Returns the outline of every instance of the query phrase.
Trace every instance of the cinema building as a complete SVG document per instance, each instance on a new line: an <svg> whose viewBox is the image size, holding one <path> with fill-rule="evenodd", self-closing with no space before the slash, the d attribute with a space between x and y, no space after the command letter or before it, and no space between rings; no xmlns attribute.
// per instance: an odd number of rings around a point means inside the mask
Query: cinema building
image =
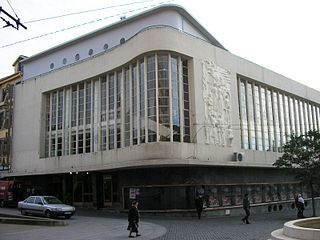
<svg viewBox="0 0 320 240"><path fill-rule="evenodd" d="M0 172L2 178L13 178L23 180L29 184L28 194L38 193L53 194L77 206L127 209L131 200L138 199L141 210L186 210L194 208L194 199L197 194L204 195L207 210L221 210L225 215L240 210L244 193L249 193L253 207L265 211L276 211L288 208L296 192L302 192L305 198L309 198L309 190L301 185L296 179L271 166L281 156L282 148L291 133L303 134L310 129L320 129L320 93L310 88L265 68L232 54L205 29L184 9L175 5L164 5L127 18L101 29L42 52L23 60L23 80L15 88L15 97L12 150L12 162L9 170Z"/></svg>

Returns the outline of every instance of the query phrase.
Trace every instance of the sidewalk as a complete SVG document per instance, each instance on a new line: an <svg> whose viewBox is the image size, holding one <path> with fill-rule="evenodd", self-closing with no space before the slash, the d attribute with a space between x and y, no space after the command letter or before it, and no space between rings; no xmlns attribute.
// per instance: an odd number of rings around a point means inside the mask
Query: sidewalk
<svg viewBox="0 0 320 240"><path fill-rule="evenodd" d="M43 226L31 225L9 224L0 224L0 240L40 240L44 239L49 240L56 240L60 239L71 240L103 240L124 239L128 239L128 234L127 227L128 223L126 217L112 217L109 213L96 211L97 210L80 210L70 219L67 220L61 219L68 222L66 226ZM139 229L142 235L138 240L146 240L158 238L167 232L166 228L156 224L145 221L142 221ZM0 214L2 213L16 215L20 214L17 209L12 209L0 208Z"/></svg>
<svg viewBox="0 0 320 240"><path fill-rule="evenodd" d="M268 240L272 231L283 227L284 222L296 219L297 214L295 210L285 212L283 211L256 215L254 214L250 216L250 220L251 224L243 224L240 216L235 216L211 218L204 218L200 220L194 217L177 217L147 216L141 215L140 232L143 235L137 239L142 240L147 240L151 239L162 240L171 240L175 239L182 240ZM83 209L79 209L74 217L68 220L68 225L63 227L52 227L17 225L0 224L0 240L38 240L42 239L51 240L65 239L70 240L99 240L128 239L127 222L126 214L113 214L107 211ZM0 209L0 213L4 211L10 211L16 214L21 214L15 209ZM305 216L311 216L311 209L306 209ZM316 209L319 216L320 209Z"/></svg>

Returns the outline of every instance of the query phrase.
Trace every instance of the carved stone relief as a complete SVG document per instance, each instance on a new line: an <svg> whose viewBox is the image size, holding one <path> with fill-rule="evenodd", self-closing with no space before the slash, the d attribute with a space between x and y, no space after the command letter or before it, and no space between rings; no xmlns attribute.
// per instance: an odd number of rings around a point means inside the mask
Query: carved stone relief
<svg viewBox="0 0 320 240"><path fill-rule="evenodd" d="M228 71L218 66L212 61L204 60L203 63L203 76L202 80L203 96L205 111L205 120L204 125L205 129L206 143L209 144L213 144L221 146L230 146L233 139L232 129L231 122L231 112L230 114L231 106L230 92L231 78L231 73Z"/></svg>

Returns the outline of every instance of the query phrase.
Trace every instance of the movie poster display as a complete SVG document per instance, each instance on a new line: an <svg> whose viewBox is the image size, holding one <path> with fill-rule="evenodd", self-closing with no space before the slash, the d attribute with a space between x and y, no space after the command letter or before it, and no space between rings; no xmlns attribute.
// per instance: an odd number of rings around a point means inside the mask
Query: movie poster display
<svg viewBox="0 0 320 240"><path fill-rule="evenodd" d="M234 187L235 191L235 205L242 205L243 198L242 195L242 190L241 186L236 186Z"/></svg>
<svg viewBox="0 0 320 240"><path fill-rule="evenodd" d="M207 191L206 192L206 203L207 207L213 208L214 207L218 207L220 206L220 202L218 196L218 187L213 186L209 186Z"/></svg>
<svg viewBox="0 0 320 240"><path fill-rule="evenodd" d="M270 202L272 201L271 186L269 185L264 185L263 187L264 189L263 193L264 191L264 202Z"/></svg>
<svg viewBox="0 0 320 240"><path fill-rule="evenodd" d="M225 187L222 187L221 191L222 201L222 205L225 206L230 206L232 203L232 194L231 187L227 186L223 186Z"/></svg>

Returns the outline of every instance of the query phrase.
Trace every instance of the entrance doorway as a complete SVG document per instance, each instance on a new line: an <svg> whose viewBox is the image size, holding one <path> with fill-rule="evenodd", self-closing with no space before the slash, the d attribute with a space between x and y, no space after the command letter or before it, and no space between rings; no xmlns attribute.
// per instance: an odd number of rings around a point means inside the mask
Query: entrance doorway
<svg viewBox="0 0 320 240"><path fill-rule="evenodd" d="M104 175L103 178L103 194L104 198L103 203L104 201L104 207L111 207L112 205L113 198L112 180L112 176L110 175Z"/></svg>
<svg viewBox="0 0 320 240"><path fill-rule="evenodd" d="M87 174L79 173L80 174L75 174L73 177L73 195L74 205L76 206L89 207L93 205L93 192L92 187L93 185L92 178L91 174Z"/></svg>

